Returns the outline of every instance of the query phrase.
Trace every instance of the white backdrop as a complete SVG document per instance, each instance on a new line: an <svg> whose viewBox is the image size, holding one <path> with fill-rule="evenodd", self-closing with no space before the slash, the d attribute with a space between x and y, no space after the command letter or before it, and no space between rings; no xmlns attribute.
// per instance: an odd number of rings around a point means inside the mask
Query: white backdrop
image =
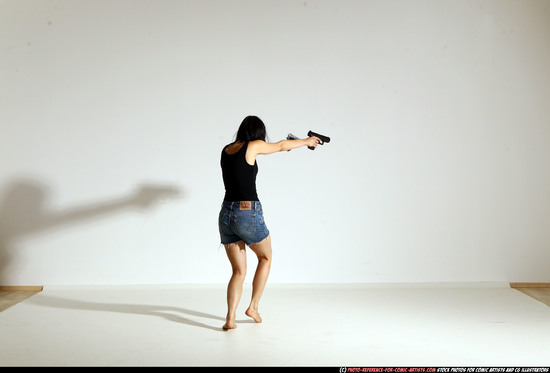
<svg viewBox="0 0 550 373"><path fill-rule="evenodd" d="M258 190L273 239L274 255L270 283L381 282L550 281L550 1L493 1L291 0L1 0L0 5L0 285L224 283L231 273L217 230L217 218L224 191L218 157L246 114L258 115L265 121L272 142L293 134L304 136L309 129L331 136L334 141L312 152L305 148L259 158ZM249 280L257 262L249 251Z"/></svg>

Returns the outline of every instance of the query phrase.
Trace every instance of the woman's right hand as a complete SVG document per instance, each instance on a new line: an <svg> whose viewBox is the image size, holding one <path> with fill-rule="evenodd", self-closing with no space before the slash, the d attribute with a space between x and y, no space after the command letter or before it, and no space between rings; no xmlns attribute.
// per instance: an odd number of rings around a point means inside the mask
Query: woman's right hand
<svg viewBox="0 0 550 373"><path fill-rule="evenodd" d="M310 147L316 148L317 146L321 141L322 140L315 136L312 136L307 139L305 139L306 141L307 146Z"/></svg>

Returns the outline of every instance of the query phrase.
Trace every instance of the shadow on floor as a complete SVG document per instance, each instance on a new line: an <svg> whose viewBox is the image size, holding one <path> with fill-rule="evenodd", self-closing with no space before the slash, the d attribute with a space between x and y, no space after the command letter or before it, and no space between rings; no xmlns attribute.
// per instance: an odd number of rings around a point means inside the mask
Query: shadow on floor
<svg viewBox="0 0 550 373"><path fill-rule="evenodd" d="M29 298L26 302L32 303L39 306L65 309L84 310L103 312L111 312L160 317L170 321L207 329L217 331L224 331L221 326L225 322L225 318L218 316L202 312L180 307L149 305L128 304L92 302L65 298L43 294L41 296ZM182 314L188 316L200 317L220 321L220 327L216 327L181 316ZM237 323L254 323L254 320L238 320Z"/></svg>

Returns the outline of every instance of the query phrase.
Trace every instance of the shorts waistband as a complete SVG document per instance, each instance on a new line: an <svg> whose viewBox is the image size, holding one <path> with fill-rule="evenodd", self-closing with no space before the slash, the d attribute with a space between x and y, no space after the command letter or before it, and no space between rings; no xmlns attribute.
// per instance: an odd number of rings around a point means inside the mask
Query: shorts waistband
<svg viewBox="0 0 550 373"><path fill-rule="evenodd" d="M258 211L262 209L262 206L260 201L223 201L222 206L222 207L227 208L232 211L237 211L242 210L240 206L250 206L250 210Z"/></svg>

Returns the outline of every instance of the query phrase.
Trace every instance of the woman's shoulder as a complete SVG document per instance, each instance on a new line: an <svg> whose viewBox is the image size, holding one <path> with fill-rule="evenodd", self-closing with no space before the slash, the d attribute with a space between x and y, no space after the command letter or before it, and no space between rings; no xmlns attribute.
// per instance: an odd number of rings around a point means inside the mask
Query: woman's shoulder
<svg viewBox="0 0 550 373"><path fill-rule="evenodd" d="M234 142L227 145L223 148L223 152L230 155L235 154L242 150L242 149L246 149L248 143L244 142Z"/></svg>
<svg viewBox="0 0 550 373"><path fill-rule="evenodd" d="M266 144L266 142L262 140L252 140L247 143L247 145L249 148L252 147L257 147L262 146Z"/></svg>

